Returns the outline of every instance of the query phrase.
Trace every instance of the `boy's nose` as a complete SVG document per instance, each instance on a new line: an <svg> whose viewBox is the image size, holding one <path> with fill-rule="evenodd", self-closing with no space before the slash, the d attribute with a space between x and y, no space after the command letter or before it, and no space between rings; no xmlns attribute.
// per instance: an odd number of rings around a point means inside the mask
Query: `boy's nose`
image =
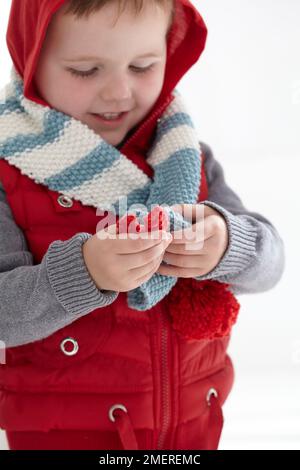
<svg viewBox="0 0 300 470"><path fill-rule="evenodd" d="M123 78L116 77L108 80L105 86L101 90L102 99L106 101L115 101L120 102L126 100L130 100L132 95L129 84L127 79L123 77Z"/></svg>

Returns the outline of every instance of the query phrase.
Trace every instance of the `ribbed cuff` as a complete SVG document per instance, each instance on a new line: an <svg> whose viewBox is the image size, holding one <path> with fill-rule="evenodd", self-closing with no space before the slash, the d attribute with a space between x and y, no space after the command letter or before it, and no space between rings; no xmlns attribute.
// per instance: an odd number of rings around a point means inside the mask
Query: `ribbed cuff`
<svg viewBox="0 0 300 470"><path fill-rule="evenodd" d="M82 251L82 246L92 235L86 232L82 232L65 241L57 240L51 243L46 254L46 263L49 280L57 299L68 312L73 315L81 315L86 314L97 308L106 306L112 303L118 297L118 292L112 291L103 291L99 290L90 275L85 263Z"/></svg>
<svg viewBox="0 0 300 470"><path fill-rule="evenodd" d="M212 279L216 279L224 276L233 277L244 270L251 262L256 255L256 246L257 230L250 223L238 216L232 214L221 206L210 201L205 201L200 204L204 204L220 212L224 217L227 224L229 235L229 244L227 249L219 263L212 271L202 276L196 276L195 279L199 280Z"/></svg>

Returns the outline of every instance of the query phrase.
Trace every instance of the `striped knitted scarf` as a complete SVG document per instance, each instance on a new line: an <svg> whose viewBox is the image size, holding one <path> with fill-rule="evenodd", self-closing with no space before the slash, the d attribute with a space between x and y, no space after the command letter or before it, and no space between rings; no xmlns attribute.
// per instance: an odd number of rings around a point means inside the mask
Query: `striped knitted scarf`
<svg viewBox="0 0 300 470"><path fill-rule="evenodd" d="M175 97L158 121L155 139L147 154L147 161L154 171L154 179L150 178L135 164L116 148L109 144L84 123L64 113L28 100L23 93L23 81L13 66L10 81L0 95L0 156L37 183L47 186L51 190L59 192L85 205L106 210L113 207L116 216L122 216L120 200L126 200L126 210L140 204L146 207L148 212L156 205L165 205L170 206L181 203L197 204L201 175L201 150L194 125L177 90L173 91ZM149 280L137 288L127 293L128 304L131 308L142 311L150 308L167 296L178 280L175 276L165 276L155 273ZM170 231L190 226L190 222L183 219L181 215L169 209ZM139 216L145 215L140 211Z"/></svg>

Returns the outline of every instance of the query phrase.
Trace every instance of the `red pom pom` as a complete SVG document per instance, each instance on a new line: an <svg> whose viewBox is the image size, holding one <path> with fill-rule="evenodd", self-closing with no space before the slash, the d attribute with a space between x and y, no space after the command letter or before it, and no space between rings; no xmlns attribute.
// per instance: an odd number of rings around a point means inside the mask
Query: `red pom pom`
<svg viewBox="0 0 300 470"><path fill-rule="evenodd" d="M212 339L222 337L229 334L232 326L236 321L240 306L234 295L228 290L229 284L222 283L212 280L198 281L192 278L179 278L176 284L166 298L165 304L172 318L173 328L187 339Z"/></svg>
<svg viewBox="0 0 300 470"><path fill-rule="evenodd" d="M125 214L123 217L118 219L116 223L116 228L117 234L124 233L131 233L140 232L140 225L138 222L136 215L130 214Z"/></svg>
<svg viewBox="0 0 300 470"><path fill-rule="evenodd" d="M168 227L169 222L168 215L165 211L164 208L158 205L156 206L155 206L151 212L146 215L143 219L148 232L162 230L166 231Z"/></svg>
<svg viewBox="0 0 300 470"><path fill-rule="evenodd" d="M117 219L116 226L117 234L124 233L133 233L148 232L162 230L167 230L169 222L168 215L163 208L158 205L154 207L154 209L143 217L144 225L140 225L138 222L137 216L133 214L126 214L121 218Z"/></svg>

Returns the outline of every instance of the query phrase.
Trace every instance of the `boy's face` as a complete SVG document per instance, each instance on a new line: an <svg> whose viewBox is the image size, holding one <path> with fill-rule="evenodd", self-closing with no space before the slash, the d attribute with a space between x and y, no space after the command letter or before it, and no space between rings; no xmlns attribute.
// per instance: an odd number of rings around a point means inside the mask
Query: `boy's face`
<svg viewBox="0 0 300 470"><path fill-rule="evenodd" d="M166 34L169 26L170 13L161 8L153 2L145 2L146 6L137 16L130 10L124 10L116 23L117 4L113 2L104 6L100 11L92 14L87 18L78 19L72 15L63 15L64 7L55 14L49 26L40 56L35 75L35 82L40 94L53 108L63 112L85 123L111 145L116 146L126 137L127 133L145 117L155 103L160 94L164 80L167 50ZM92 115L120 111L130 111L121 121L107 123ZM76 72L91 72L90 76L85 77L75 76ZM83 61L77 60L82 56L94 56L95 59ZM150 56L141 58L145 54Z"/></svg>

